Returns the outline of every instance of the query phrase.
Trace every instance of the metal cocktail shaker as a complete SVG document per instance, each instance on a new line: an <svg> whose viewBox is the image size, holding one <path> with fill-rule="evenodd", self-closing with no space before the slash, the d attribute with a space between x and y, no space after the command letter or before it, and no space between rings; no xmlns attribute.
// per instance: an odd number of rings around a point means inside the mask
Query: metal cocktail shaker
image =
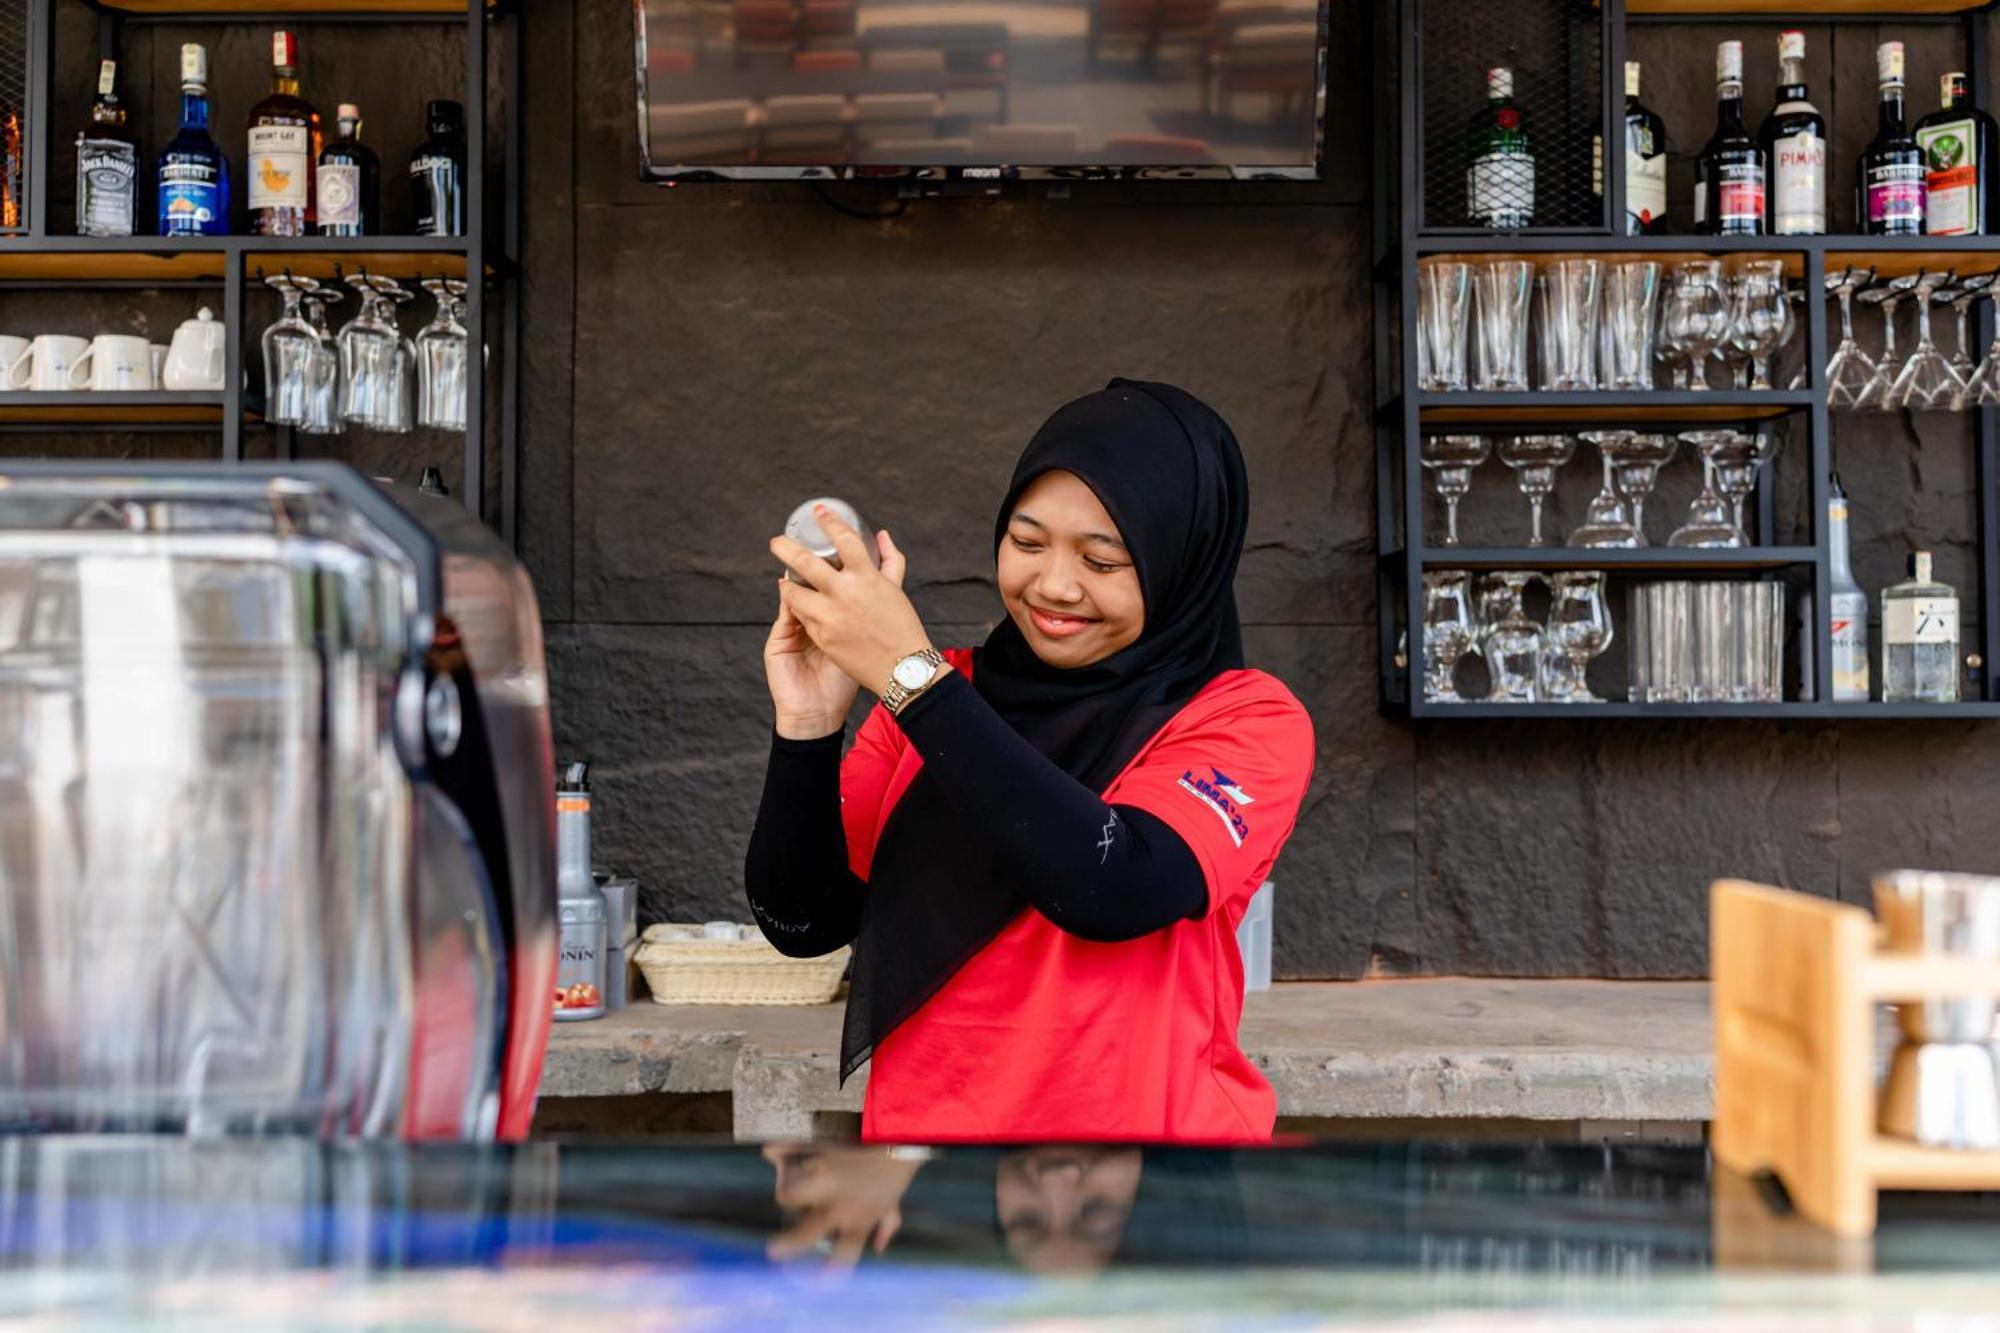
<svg viewBox="0 0 2000 1333"><path fill-rule="evenodd" d="M860 535L872 563L879 567L880 557L874 531L852 506L840 499L828 496L808 499L793 510L784 527L784 534L800 543L838 568L841 562L835 545L814 516L814 507L823 505ZM787 567L785 576L796 582L804 582Z"/></svg>
<svg viewBox="0 0 2000 1333"><path fill-rule="evenodd" d="M1882 1093L1879 1125L1882 1132L1932 1146L1968 1149L2000 1149L2000 1043L1995 1042L1996 999L1991 995L1898 1004L1903 1041L1894 1054ZM1886 951L2000 963L2000 878L1903 870L1877 876L1872 887Z"/></svg>

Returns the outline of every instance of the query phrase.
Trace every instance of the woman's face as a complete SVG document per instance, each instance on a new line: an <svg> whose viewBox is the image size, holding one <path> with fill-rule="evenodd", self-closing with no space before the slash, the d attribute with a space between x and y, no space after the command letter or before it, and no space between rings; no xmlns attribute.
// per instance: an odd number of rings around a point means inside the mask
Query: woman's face
<svg viewBox="0 0 2000 1333"><path fill-rule="evenodd" d="M1006 1154L996 1171L996 1210L1005 1245L1016 1261L1031 1272L1097 1272L1107 1265L1121 1241L1137 1192L1144 1157L1139 1149L1080 1145L1042 1147Z"/></svg>
<svg viewBox="0 0 2000 1333"><path fill-rule="evenodd" d="M1135 566L1111 518L1090 488L1072 472L1052 471L1039 476L1019 497L998 552L997 580L1006 610L1037 657L1053 667L1075 669L1103 660L1138 639L1144 624L1143 596Z"/></svg>

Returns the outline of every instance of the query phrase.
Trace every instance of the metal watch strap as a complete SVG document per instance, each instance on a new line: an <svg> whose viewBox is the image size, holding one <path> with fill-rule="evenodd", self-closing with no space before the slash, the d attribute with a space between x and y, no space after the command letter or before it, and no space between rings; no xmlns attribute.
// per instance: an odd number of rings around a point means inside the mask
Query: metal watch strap
<svg viewBox="0 0 2000 1333"><path fill-rule="evenodd" d="M933 673L924 685L914 690L908 689L895 679L892 671L891 678L880 697L883 704L893 716L897 715L910 701L925 691L939 678L939 669L947 666L946 659L934 649L925 648L898 659L898 665L914 656L930 664Z"/></svg>

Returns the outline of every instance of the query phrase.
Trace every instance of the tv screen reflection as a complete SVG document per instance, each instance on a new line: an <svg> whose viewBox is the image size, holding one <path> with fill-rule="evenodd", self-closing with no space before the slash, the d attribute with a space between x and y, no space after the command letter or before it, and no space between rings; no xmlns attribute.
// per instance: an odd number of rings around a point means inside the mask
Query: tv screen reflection
<svg viewBox="0 0 2000 1333"><path fill-rule="evenodd" d="M1231 169L1238 174L1312 176L1317 170L1325 0L683 0L645 0L638 8L642 131L647 174L664 177L707 171L746 175L813 174L813 169L962 167Z"/></svg>

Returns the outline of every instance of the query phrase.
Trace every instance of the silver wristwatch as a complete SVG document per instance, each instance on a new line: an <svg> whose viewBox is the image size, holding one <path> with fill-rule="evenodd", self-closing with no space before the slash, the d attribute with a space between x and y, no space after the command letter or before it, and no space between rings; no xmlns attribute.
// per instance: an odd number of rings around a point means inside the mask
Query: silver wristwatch
<svg viewBox="0 0 2000 1333"><path fill-rule="evenodd" d="M943 669L948 669L945 659L935 649L925 648L900 659L892 669L891 678L880 697L883 704L893 716L937 679Z"/></svg>

